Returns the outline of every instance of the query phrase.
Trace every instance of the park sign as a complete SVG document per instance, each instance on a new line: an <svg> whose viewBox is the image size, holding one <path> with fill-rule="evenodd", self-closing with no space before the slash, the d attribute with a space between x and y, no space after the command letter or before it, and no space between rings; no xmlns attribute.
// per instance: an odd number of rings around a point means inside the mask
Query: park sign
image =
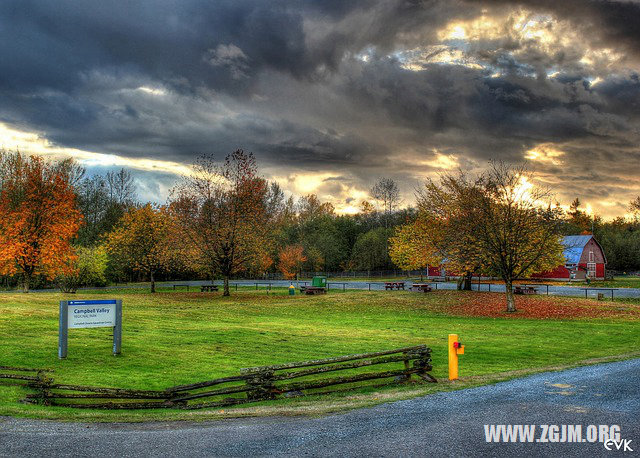
<svg viewBox="0 0 640 458"><path fill-rule="evenodd" d="M66 358L68 346L68 330L75 328L113 327L113 354L116 355L120 354L122 333L122 300L108 299L106 300L86 300L60 301L59 316L59 336L58 355L60 359Z"/></svg>

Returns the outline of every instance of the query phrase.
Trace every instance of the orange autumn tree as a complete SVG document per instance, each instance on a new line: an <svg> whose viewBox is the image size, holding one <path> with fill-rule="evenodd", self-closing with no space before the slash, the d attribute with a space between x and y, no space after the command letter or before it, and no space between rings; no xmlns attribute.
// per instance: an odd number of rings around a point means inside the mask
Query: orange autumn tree
<svg viewBox="0 0 640 458"><path fill-rule="evenodd" d="M34 156L27 157L17 152L13 153L1 151L0 156L0 274L21 276L24 291L28 292L34 277L41 275L50 280L61 274L70 273L76 255L70 242L77 233L83 221L82 216L76 205L76 194L63 170L54 163L47 162L40 157Z"/></svg>
<svg viewBox="0 0 640 458"><path fill-rule="evenodd" d="M253 261L255 262L249 263L249 271L257 275L261 276L265 275L274 263L273 259L268 251L268 247L264 247L264 249L260 250L262 252L257 253Z"/></svg>
<svg viewBox="0 0 640 458"><path fill-rule="evenodd" d="M304 248L300 245L288 245L279 251L279 258L278 269L283 275L285 279L295 279L303 264L307 259L303 252Z"/></svg>
<svg viewBox="0 0 640 458"><path fill-rule="evenodd" d="M177 226L169 213L164 209L156 209L151 204L147 204L142 207L130 209L122 218L114 230L108 235L106 246L109 253L116 262L122 263L129 268L147 275L151 283L151 292L155 293L155 274L174 265L174 259L177 254L175 245Z"/></svg>

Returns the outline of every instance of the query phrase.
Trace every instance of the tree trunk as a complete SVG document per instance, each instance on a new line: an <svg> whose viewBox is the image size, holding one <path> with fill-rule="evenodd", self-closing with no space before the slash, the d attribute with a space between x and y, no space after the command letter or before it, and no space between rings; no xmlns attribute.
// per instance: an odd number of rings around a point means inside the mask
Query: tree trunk
<svg viewBox="0 0 640 458"><path fill-rule="evenodd" d="M506 292L507 304L507 312L515 312L516 310L515 298L513 292L513 286L511 281L505 281Z"/></svg>
<svg viewBox="0 0 640 458"><path fill-rule="evenodd" d="M23 276L23 293L28 293L30 288L31 279L31 275L25 273Z"/></svg>
<svg viewBox="0 0 640 458"><path fill-rule="evenodd" d="M150 271L151 290L151 293L155 293L156 292L155 283L153 272L154 271Z"/></svg>
<svg viewBox="0 0 640 458"><path fill-rule="evenodd" d="M471 291L472 289L472 273L466 273L464 276L464 281L462 289L467 291Z"/></svg>
<svg viewBox="0 0 640 458"><path fill-rule="evenodd" d="M224 277L224 287L223 296L230 296L229 283L229 277L230 276L226 275Z"/></svg>

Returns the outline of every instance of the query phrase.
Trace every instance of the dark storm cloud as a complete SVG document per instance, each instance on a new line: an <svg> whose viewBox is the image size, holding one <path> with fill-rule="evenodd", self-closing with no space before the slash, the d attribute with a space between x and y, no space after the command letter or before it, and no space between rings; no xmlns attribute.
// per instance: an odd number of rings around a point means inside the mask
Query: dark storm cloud
<svg viewBox="0 0 640 458"><path fill-rule="evenodd" d="M327 72L337 68L345 53L355 53L368 46L392 47L394 41L406 39L407 34L426 38L451 12L443 7L445 2L398 1L392 2L264 2L256 0L240 2L170 1L127 4L92 1L83 2L9 1L0 4L0 54L4 61L0 79L0 114L3 120L42 131L53 141L67 146L133 154L150 154L149 147L159 147L180 155L211 142L212 135L202 135L207 107L199 106L192 112L185 112L182 123L174 117L170 107L152 107L142 102L144 94L122 93L146 85L163 87L184 97L179 101L186 107L203 104L224 93L238 99L226 101L232 106L252 96L252 87L261 71L273 70L287 78L321 80ZM223 129L209 129L219 139L219 130L250 138L260 123L270 130L274 121L267 116L261 119L230 119ZM171 139L147 141L162 134L158 131L171 132ZM283 146L295 149L300 140L285 141ZM238 132L246 122L246 136ZM300 135L312 129L302 125ZM219 146L225 148L229 145L223 138ZM212 91L203 96L202 89Z"/></svg>
<svg viewBox="0 0 640 458"><path fill-rule="evenodd" d="M467 142L468 147L475 146L475 152L488 157L497 153L507 154L512 147L511 141L505 141L501 152L490 141L486 152L478 142L478 137L492 137L516 139L529 144L542 141L564 142L575 139L623 134L635 129L614 109L618 102L617 97L622 94L632 105L640 93L640 89L628 80L608 83L594 92L583 84L583 80L562 82L554 80L525 78L514 75L494 78L488 77L487 72L458 65L429 65L419 72L401 69L393 60L386 59L381 61L368 63L362 70L363 76L356 80L349 80L344 90L367 110L386 113L393 124L404 126L416 132L416 138L426 142L435 132L441 133L466 131L467 135L461 137L462 143Z"/></svg>
<svg viewBox="0 0 640 458"><path fill-rule="evenodd" d="M331 173L323 183L326 193L343 193L351 186L365 191L376 177L391 176L410 194L418 179L454 163L467 170L481 167L492 157L518 163L536 145L551 144L563 152L561 167L554 158L543 158L538 166L548 182L567 195L572 192L557 177L598 189L598 198L616 200L616 174L621 174L640 190L630 171L637 167L640 120L639 44L639 2L603 1L471 1L456 0L334 1L238 1L170 0L130 3L95 1L22 1L0 2L0 121L22 130L38 132L56 145L118 155L190 162L198 153L211 152L221 156L239 147L254 151L265 169L283 176L297 171ZM484 19L493 19L493 29L442 38L448 25ZM534 22L549 39L525 35L515 24L520 16ZM573 171L586 166L594 170L589 175ZM148 194L158 193L154 184L148 184Z"/></svg>
<svg viewBox="0 0 640 458"><path fill-rule="evenodd" d="M71 91L81 84L84 76L97 69L106 72L140 74L185 90L202 85L220 86L234 88L236 82L223 65L212 65L208 58L215 57L216 46L232 44L240 47L251 61L250 70L264 65L285 69L295 73L303 73L304 40L300 15L287 9L282 2L207 2L185 1L141 2L124 5L119 2L88 1L84 2L8 1L0 5L0 15L3 19L1 52L6 62L0 87L15 89L38 87Z"/></svg>
<svg viewBox="0 0 640 458"><path fill-rule="evenodd" d="M0 80L0 88L13 90L43 88L71 91L81 84L85 75L95 70L122 76L129 74L151 78L184 90L204 86L227 90L246 89L246 84L227 71L234 63L233 55L228 55L229 46L240 52L236 58L250 77L263 68L272 68L287 72L297 77L311 77L320 67L336 68L345 51L356 51L368 45L387 47L406 34L424 37L432 33L427 26L440 23L454 12L455 1L444 8L445 2L400 1L384 2L363 1L337 2L235 1L171 0L131 3L124 6L121 2L79 1L4 1L0 4L1 32L0 52L3 57L3 70ZM303 29L306 20L309 36Z"/></svg>

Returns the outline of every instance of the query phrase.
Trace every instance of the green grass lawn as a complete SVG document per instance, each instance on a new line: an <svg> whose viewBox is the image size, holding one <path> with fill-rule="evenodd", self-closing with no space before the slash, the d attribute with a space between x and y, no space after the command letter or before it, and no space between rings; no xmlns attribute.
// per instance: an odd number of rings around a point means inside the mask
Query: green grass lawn
<svg viewBox="0 0 640 458"><path fill-rule="evenodd" d="M597 287L620 288L640 288L640 277L632 276L621 276L617 277L614 277L613 280L598 281L594 281L590 282L590 287Z"/></svg>
<svg viewBox="0 0 640 458"><path fill-rule="evenodd" d="M508 371L534 370L551 366L570 365L588 359L640 352L640 321L637 317L629 319L544 320L509 318L460 317L451 315L458 303L474 292L436 292L428 294L405 292L332 291L325 296L288 296L285 288L276 289L271 293L242 288L229 299L215 293L170 292L166 288L153 295L144 290L127 289L79 293L73 296L54 293L18 294L0 294L0 365L51 368L57 382L63 383L146 389L158 389L236 374L240 368L374 351L425 343L433 349L434 376L445 381L447 375L447 334L457 332L467 349L461 358L461 382L457 385L442 383L435 385L418 384L380 389L369 388L346 394L287 399L240 407L199 411L162 410L148 411L96 411L20 404L26 389L0 384L0 415L103 421L155 419L215 418L221 416L330 411L480 383L485 383L509 376ZM122 356L111 356L110 329L73 329L69 331L69 354L66 360L57 359L57 315L59 300L102 298L106 296L123 299L124 310ZM572 298L555 298L565 306L570 307ZM594 301L593 307L612 306Z"/></svg>

